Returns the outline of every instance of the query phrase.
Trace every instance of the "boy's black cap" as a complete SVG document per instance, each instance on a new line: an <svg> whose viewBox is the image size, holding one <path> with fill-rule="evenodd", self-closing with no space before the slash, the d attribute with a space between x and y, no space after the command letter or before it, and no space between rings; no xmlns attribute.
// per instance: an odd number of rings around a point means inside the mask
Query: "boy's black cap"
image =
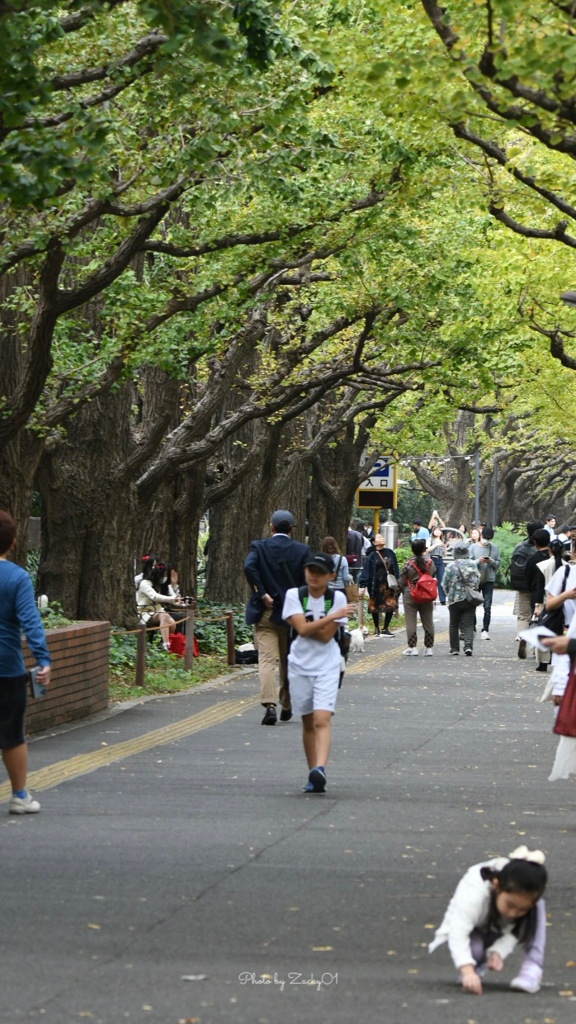
<svg viewBox="0 0 576 1024"><path fill-rule="evenodd" d="M305 567L315 567L321 569L323 572L332 574L335 571L332 556L325 553L313 554L305 563Z"/></svg>

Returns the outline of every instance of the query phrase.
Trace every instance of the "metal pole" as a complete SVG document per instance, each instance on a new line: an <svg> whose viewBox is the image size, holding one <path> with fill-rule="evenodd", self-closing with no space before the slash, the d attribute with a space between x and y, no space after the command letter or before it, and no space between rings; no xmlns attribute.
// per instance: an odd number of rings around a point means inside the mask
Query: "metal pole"
<svg viewBox="0 0 576 1024"><path fill-rule="evenodd" d="M190 618L184 623L185 637L185 645L184 666L185 670L190 671L193 665L194 622L194 610L190 607L189 612Z"/></svg>
<svg viewBox="0 0 576 1024"><path fill-rule="evenodd" d="M493 478L493 508L492 525L495 529L497 525L497 498L498 476L498 466L497 462L494 463Z"/></svg>
<svg viewBox="0 0 576 1024"><path fill-rule="evenodd" d="M230 666L235 664L235 649L234 630L233 611L228 609L225 613L226 619L227 651L227 664Z"/></svg>
<svg viewBox="0 0 576 1024"><path fill-rule="evenodd" d="M475 456L475 514L474 518L477 523L479 522L479 486L480 464L480 455L479 451L476 451Z"/></svg>

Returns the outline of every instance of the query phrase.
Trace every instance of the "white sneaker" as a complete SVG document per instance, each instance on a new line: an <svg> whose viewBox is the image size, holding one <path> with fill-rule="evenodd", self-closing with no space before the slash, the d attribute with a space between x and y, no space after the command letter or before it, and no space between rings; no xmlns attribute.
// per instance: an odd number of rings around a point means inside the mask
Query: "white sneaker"
<svg viewBox="0 0 576 1024"><path fill-rule="evenodd" d="M481 639L484 640L489 640L491 639L487 630L482 630L481 635Z"/></svg>
<svg viewBox="0 0 576 1024"><path fill-rule="evenodd" d="M542 969L537 964L530 962L521 965L520 970L517 976L511 981L510 986L512 989L530 994L535 994L540 990L542 977Z"/></svg>
<svg viewBox="0 0 576 1024"><path fill-rule="evenodd" d="M429 657L433 655L433 651L432 648L425 648L424 651L424 656L428 656Z"/></svg>
<svg viewBox="0 0 576 1024"><path fill-rule="evenodd" d="M406 656L418 656L418 650L415 648L406 648L402 653Z"/></svg>
<svg viewBox="0 0 576 1024"><path fill-rule="evenodd" d="M25 798L20 798L12 795L9 805L9 814L27 814L36 813L40 811L41 806L39 802L33 798L31 794L28 792Z"/></svg>

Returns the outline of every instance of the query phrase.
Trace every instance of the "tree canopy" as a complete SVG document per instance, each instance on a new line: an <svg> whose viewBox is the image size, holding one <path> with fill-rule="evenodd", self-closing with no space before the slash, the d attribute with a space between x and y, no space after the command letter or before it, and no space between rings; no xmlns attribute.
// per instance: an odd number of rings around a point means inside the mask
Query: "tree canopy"
<svg viewBox="0 0 576 1024"><path fill-rule="evenodd" d="M0 283L3 313L0 449L1 499L23 517L37 486L46 510L45 578L88 615L79 580L107 508L128 521L115 588L130 596L128 563L169 507L159 540L178 551L204 510L256 479L268 481L265 500L309 472L329 503L344 507L335 523L344 523L356 484L383 446L409 454L452 449L454 423L467 421L459 443L534 473L533 447L561 448L563 470L570 471L570 453L560 443L572 414L570 357L555 295L570 285L572 244L550 221L569 194L569 89L546 64L548 49L571 21L562 5L528 4L526 18L508 4L452 4L445 13L435 3L365 4L360 11L343 0L314 0L304 8L247 0L234 5L147 0L11 3L0 5ZM509 92L532 112L511 119L503 98ZM529 39L537 9L544 18L541 41ZM338 482L338 458L353 460L353 473ZM249 529L260 531L267 511L254 508ZM539 224L528 236L508 222ZM568 383L558 390L558 358ZM74 553L69 531L84 539ZM548 110L543 95L561 104Z"/></svg>

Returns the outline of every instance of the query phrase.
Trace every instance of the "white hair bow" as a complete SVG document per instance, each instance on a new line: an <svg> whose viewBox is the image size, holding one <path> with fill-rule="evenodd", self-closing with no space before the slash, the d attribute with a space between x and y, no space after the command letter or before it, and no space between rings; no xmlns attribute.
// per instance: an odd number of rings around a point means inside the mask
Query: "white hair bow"
<svg viewBox="0 0 576 1024"><path fill-rule="evenodd" d="M509 854L510 859L520 859L533 862L533 863L544 864L545 860L545 854L540 850L529 851L525 845L522 845Z"/></svg>

